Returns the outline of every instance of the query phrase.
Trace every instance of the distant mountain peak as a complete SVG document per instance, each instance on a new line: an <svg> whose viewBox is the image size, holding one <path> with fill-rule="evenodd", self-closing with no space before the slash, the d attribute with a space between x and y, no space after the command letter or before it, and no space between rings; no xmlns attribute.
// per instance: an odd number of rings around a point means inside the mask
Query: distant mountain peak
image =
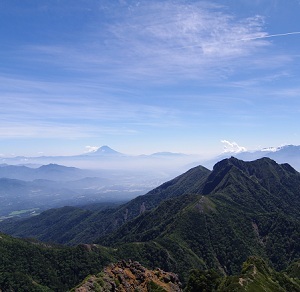
<svg viewBox="0 0 300 292"><path fill-rule="evenodd" d="M265 147L267 148L262 148L261 151L264 152L274 152L278 151L281 147Z"/></svg>
<svg viewBox="0 0 300 292"><path fill-rule="evenodd" d="M96 150L88 153L84 155L106 156L119 156L123 155L122 153L118 152L115 150L106 145L104 145L102 146Z"/></svg>
<svg viewBox="0 0 300 292"><path fill-rule="evenodd" d="M110 146L104 145L100 147L96 152L116 152L116 151L109 147Z"/></svg>
<svg viewBox="0 0 300 292"><path fill-rule="evenodd" d="M288 144L290 145L284 145L276 147L269 147L261 149L260 151L265 152L277 152L282 150L295 149L299 148L299 146Z"/></svg>

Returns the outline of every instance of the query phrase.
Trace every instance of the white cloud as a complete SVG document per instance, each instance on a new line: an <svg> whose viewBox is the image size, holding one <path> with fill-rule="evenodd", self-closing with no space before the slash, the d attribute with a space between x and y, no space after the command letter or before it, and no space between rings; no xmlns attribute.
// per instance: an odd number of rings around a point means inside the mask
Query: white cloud
<svg viewBox="0 0 300 292"><path fill-rule="evenodd" d="M225 153L238 153L247 151L247 149L245 147L241 146L239 146L236 142L232 141L232 142L225 140L221 140L221 143L223 143L224 150L222 151Z"/></svg>
<svg viewBox="0 0 300 292"><path fill-rule="evenodd" d="M97 146L85 146L86 149L85 153L90 153L95 152L101 147Z"/></svg>

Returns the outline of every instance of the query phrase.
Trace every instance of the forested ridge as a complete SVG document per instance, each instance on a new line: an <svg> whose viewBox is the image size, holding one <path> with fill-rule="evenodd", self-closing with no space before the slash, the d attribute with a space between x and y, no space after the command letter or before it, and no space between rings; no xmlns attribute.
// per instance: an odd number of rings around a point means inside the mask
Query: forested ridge
<svg viewBox="0 0 300 292"><path fill-rule="evenodd" d="M88 211L77 208L69 208L50 210L29 220L10 222L5 226L9 232L16 226L16 235L32 235L33 231L52 242L58 242L59 235L67 244L82 243L73 247L57 246L11 238L3 235L0 244L7 242L1 249L6 258L2 267L1 287L8 284L14 271L11 265L16 260L15 267L23 267L25 261L20 254L8 251L14 249L13 244L29 250L25 254L33 254L34 248L45 266L36 270L34 264L28 264L24 266L21 279L51 289L57 285L63 289L73 287L89 274L98 274L107 263L119 260L135 260L150 269L158 268L176 273L188 291L197 291L201 285L207 285L213 291L261 291L256 289L262 285L269 287L267 291L299 291L300 227L300 174L287 164L278 164L267 157L249 163L233 158L218 162L212 171L197 167L155 189L144 196L139 197L117 208L98 211ZM44 282L41 272L53 283ZM19 234L24 226L26 232ZM252 277L255 269L257 277ZM8 249L8 241L12 245ZM3 221L1 227L6 225Z"/></svg>

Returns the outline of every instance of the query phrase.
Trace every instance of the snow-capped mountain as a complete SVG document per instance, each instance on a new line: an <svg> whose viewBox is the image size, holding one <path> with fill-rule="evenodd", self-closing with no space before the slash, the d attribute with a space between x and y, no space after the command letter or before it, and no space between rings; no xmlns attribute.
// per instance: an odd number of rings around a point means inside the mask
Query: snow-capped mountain
<svg viewBox="0 0 300 292"><path fill-rule="evenodd" d="M85 154L84 155L101 156L124 156L126 155L121 153L117 151L116 151L108 146L104 145L106 146L102 146L96 150Z"/></svg>

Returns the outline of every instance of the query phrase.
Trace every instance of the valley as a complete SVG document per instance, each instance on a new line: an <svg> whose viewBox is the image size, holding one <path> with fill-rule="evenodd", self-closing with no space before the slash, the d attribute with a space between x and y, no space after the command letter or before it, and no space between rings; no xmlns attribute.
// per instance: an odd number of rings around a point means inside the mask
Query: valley
<svg viewBox="0 0 300 292"><path fill-rule="evenodd" d="M54 164L43 165L35 168L27 166L2 164L0 167L0 198L2 202L0 206L0 220L16 217L27 217L34 216L45 210L68 205L75 206L80 206L89 204L122 202L127 201L145 193L161 183L162 177L156 174L149 172L124 171L108 170L88 170Z"/></svg>

